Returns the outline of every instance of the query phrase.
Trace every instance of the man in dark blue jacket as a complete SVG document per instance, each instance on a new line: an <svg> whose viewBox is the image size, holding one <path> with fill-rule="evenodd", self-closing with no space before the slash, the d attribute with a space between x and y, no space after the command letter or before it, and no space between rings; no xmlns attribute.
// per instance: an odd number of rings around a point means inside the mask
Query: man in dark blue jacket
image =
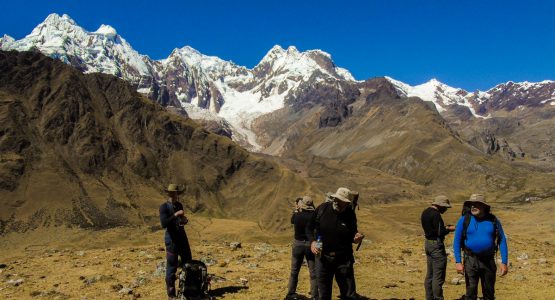
<svg viewBox="0 0 555 300"><path fill-rule="evenodd" d="M170 184L166 190L169 199L161 205L159 209L161 226L166 229L164 238L166 249L166 284L168 299L175 299L176 295L175 283L177 270L179 262L178 256L181 258L181 267L188 261L192 259L192 256L187 236L183 227L188 221L184 214L183 206L179 201L179 195L183 193L184 189L175 184Z"/></svg>
<svg viewBox="0 0 555 300"><path fill-rule="evenodd" d="M500 275L503 276L508 273L508 248L506 238L499 220L490 213L490 205L486 203L485 197L480 194L473 194L470 198L464 205L471 207L470 215L466 217L468 221L465 227L465 216L463 215L457 223L453 245L456 263L456 272L465 274L466 292L465 300L477 299L478 282L481 280L482 291L484 300L494 300L494 290L497 269L495 259L498 245L501 253ZM462 262L461 253L462 248L464 255L464 265Z"/></svg>

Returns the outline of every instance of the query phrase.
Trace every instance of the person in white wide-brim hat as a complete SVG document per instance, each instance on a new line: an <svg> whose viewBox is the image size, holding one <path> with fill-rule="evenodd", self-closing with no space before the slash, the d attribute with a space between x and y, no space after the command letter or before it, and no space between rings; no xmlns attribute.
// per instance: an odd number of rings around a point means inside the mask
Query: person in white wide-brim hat
<svg viewBox="0 0 555 300"><path fill-rule="evenodd" d="M351 192L348 188L340 187L336 192L330 195L333 201L327 201L318 206L315 211L314 217L307 227L307 235L310 239L311 245L311 251L317 256L316 263L316 269L318 280L318 287L320 299L331 299L333 282L334 276L340 290L340 297L343 299L353 299L356 295L354 284L349 284L351 278L353 278L353 264L354 260L352 244L361 242L364 236L358 233L356 216L351 206Z"/></svg>

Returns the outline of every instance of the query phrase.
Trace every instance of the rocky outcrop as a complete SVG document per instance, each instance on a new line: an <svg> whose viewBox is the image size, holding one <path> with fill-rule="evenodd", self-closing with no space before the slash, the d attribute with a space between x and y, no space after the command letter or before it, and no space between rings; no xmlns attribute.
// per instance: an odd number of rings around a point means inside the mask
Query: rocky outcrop
<svg viewBox="0 0 555 300"><path fill-rule="evenodd" d="M191 210L214 214L258 219L264 218L261 224L279 227L278 216L265 215L266 208L273 214L281 208L287 213L287 204L276 200L295 190L309 188L304 182L275 164L253 156L226 138L211 134L191 120L170 112L138 93L128 83L113 76L101 74L86 75L58 61L33 52L0 52L0 179L0 204L4 209L0 213L4 231L25 230L41 226L70 224L82 227L102 228L124 225L157 222L157 208L163 197L160 193L165 183L174 182L186 184L186 204ZM283 179L293 188L277 190L275 185L267 186L265 182L278 182ZM245 207L244 199L249 199L249 208ZM258 178L253 183L245 178Z"/></svg>

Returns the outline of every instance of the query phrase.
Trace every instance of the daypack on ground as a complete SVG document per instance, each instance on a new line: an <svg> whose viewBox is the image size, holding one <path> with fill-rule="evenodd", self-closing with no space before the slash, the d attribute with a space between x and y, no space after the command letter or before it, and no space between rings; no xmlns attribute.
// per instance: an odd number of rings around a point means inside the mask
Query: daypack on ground
<svg viewBox="0 0 555 300"><path fill-rule="evenodd" d="M203 262L196 260L192 260L185 263L182 271L179 277L179 282L178 299L183 300L201 300L212 299L209 295L209 290L210 282L206 266Z"/></svg>

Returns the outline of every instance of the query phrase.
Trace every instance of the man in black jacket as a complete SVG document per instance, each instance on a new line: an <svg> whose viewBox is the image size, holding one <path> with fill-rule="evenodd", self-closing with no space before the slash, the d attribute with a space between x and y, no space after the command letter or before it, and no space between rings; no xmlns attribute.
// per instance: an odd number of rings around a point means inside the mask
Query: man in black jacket
<svg viewBox="0 0 555 300"><path fill-rule="evenodd" d="M170 184L166 190L169 199L161 205L159 209L161 226L166 229L164 238L166 249L166 284L168 299L175 299L176 295L175 283L177 270L179 262L178 257L181 258L181 267L188 261L192 259L192 256L187 236L183 227L188 221L184 214L183 206L179 201L179 195L183 193L184 189L180 188L177 184Z"/></svg>
<svg viewBox="0 0 555 300"><path fill-rule="evenodd" d="M291 272L289 280L288 289L286 300L300 299L296 292L298 277L303 261L306 258L310 276L311 299L318 299L318 293L317 280L315 268L315 257L310 248L310 241L306 234L306 227L312 218L315 210L312 198L308 196L303 196L302 198L298 198L294 212L291 218L291 222L294 226L294 239L292 247L292 251Z"/></svg>
<svg viewBox="0 0 555 300"><path fill-rule="evenodd" d="M361 242L364 236L358 232L356 216L353 209L348 209L350 204L350 190L346 188L341 187L332 195L333 201L323 203L317 208L311 221L307 227L307 236L311 241L311 251L317 255L316 264L316 270L318 277L319 300L331 300L333 277L340 288L341 299L354 299L356 296L353 285L348 284L349 279L353 277L353 255L352 244ZM321 242L321 248L317 246Z"/></svg>
<svg viewBox="0 0 555 300"><path fill-rule="evenodd" d="M446 273L447 257L444 243L444 239L447 234L455 230L455 226L445 226L441 215L451 207L449 199L445 195L440 195L435 198L430 207L426 208L422 213L421 218L421 222L425 237L425 249L427 260L427 271L425 281L426 300L444 300L442 287L445 280Z"/></svg>

